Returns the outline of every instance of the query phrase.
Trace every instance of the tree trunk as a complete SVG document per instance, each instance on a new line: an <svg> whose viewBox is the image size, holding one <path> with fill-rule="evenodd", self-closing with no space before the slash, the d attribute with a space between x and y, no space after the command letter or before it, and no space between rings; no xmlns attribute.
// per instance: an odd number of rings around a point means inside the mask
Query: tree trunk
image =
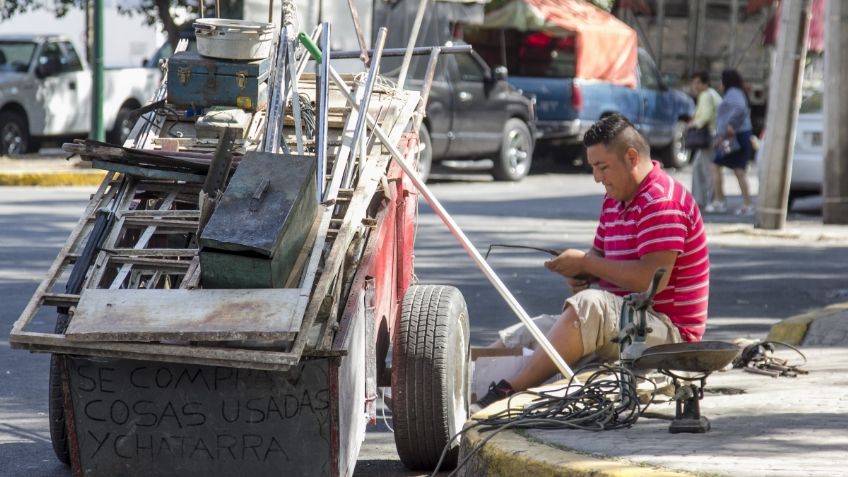
<svg viewBox="0 0 848 477"><path fill-rule="evenodd" d="M163 26L168 38L168 41L173 49L176 48L179 38L178 28L174 21L170 11L171 2L168 0L155 0L158 16Z"/></svg>

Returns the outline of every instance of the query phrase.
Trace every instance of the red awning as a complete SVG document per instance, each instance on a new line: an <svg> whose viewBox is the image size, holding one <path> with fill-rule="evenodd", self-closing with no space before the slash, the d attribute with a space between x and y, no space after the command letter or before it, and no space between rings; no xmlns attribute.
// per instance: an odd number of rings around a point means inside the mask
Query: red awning
<svg viewBox="0 0 848 477"><path fill-rule="evenodd" d="M553 36L576 35L575 57L577 78L601 80L633 88L636 84L636 70L638 41L636 32L611 14L583 0L512 0L499 5L496 9L486 11L483 27L489 28L513 28L523 31L543 31Z"/></svg>
<svg viewBox="0 0 848 477"><path fill-rule="evenodd" d="M824 50L825 36L825 28L824 24L825 16L825 0L812 0L811 11L811 17L807 39L808 43L807 46L809 51L816 52L821 52ZM775 46L777 42L777 36L779 32L780 20L781 2L774 0L752 0L746 9L747 13L752 14L775 3L776 7L765 30L763 44Z"/></svg>

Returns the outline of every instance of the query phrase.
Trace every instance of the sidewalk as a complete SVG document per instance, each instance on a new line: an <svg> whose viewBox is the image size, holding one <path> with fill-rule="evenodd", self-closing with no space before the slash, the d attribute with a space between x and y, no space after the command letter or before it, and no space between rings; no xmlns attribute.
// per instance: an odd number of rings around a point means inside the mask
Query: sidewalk
<svg viewBox="0 0 848 477"><path fill-rule="evenodd" d="M462 470L463 475L510 476L514 475L573 476L678 476L682 475L773 476L832 476L848 474L848 377L848 303L842 303L785 320L772 328L769 338L799 345L807 360L808 375L773 378L736 369L708 376L705 396L701 403L701 414L710 420L713 429L704 434L669 434L669 420L675 415L674 403L653 404L632 428L618 431L594 432L574 430L562 431L504 431L492 439ZM471 431L463 442L460 459L487 434ZM801 358L789 350L777 354L799 364Z"/></svg>
<svg viewBox="0 0 848 477"><path fill-rule="evenodd" d="M66 160L61 150L57 149L45 150L38 154L29 154L18 156L0 156L0 186L95 186L99 184L105 175L104 171L90 168L89 163L82 161L77 157Z"/></svg>

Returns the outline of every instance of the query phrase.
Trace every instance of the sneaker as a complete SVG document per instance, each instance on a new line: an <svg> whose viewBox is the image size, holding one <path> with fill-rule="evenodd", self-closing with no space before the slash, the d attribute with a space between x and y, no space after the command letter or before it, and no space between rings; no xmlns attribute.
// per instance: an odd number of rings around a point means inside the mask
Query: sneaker
<svg viewBox="0 0 848 477"><path fill-rule="evenodd" d="M725 202L715 201L705 207L704 211L707 213L721 213L726 211L726 206Z"/></svg>
<svg viewBox="0 0 848 477"><path fill-rule="evenodd" d="M474 404L470 406L470 413L473 414L483 409L496 402L506 398L515 393L510 383L503 379L498 383L496 384L492 382L486 395Z"/></svg>
<svg viewBox="0 0 848 477"><path fill-rule="evenodd" d="M735 211L735 215L740 216L751 216L754 214L754 210L752 206L743 206Z"/></svg>

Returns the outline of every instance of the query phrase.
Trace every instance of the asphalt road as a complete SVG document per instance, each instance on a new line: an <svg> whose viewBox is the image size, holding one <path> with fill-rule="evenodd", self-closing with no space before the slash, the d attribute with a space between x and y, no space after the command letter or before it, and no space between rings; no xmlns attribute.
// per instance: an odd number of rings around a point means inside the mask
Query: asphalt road
<svg viewBox="0 0 848 477"><path fill-rule="evenodd" d="M92 190L81 188L0 188L0 313L0 476L70 476L68 469L55 460L50 446L47 418L47 388L48 356L9 349L7 334L74 225ZM829 242L800 244L795 240L737 237L732 235L711 236L712 271L708 338L763 337L771 325L780 319L847 298L848 288L843 272L848 254L847 244ZM542 164L527 180L517 184L492 182L487 175L436 176L431 188L482 253L493 243L525 244L547 248L588 247L601 199L601 190L588 175L563 173L558 167ZM497 329L518 321L435 215L422 205L416 247L416 272L420 282L450 284L459 287L468 302L473 344L482 346L495 338ZM544 253L510 249L494 249L488 260L530 315L557 312L567 293L564 280L543 269ZM354 475L413 476L398 461L390 432L382 422L370 428ZM793 225L820 222L813 200L810 214L792 214ZM710 223L738 222L737 218L727 215L707 217ZM52 315L39 316L36 328L52 327ZM731 185L730 194L739 193Z"/></svg>

